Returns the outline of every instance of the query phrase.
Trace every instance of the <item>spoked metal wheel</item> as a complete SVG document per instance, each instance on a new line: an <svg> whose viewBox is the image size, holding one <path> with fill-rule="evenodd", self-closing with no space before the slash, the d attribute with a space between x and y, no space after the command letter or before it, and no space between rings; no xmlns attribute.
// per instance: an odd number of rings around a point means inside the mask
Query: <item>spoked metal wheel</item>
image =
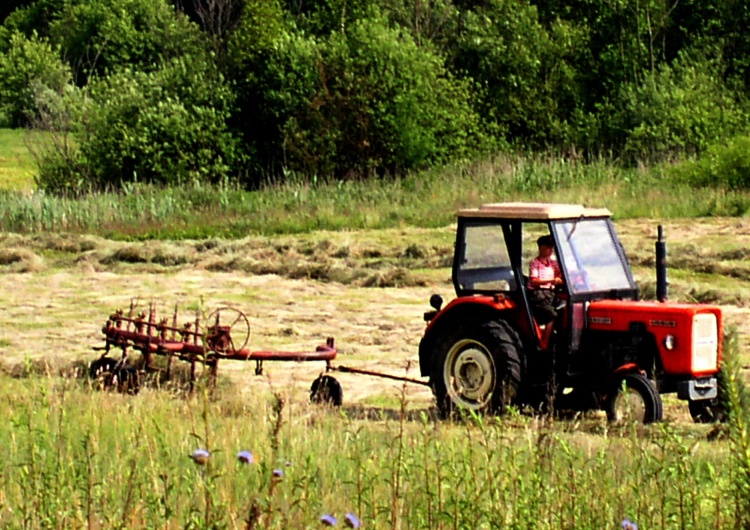
<svg viewBox="0 0 750 530"><path fill-rule="evenodd" d="M234 353L243 350L248 344L251 332L249 320L247 316L241 311L233 307L226 306L216 309L207 317L208 327L207 341L210 348L220 353Z"/></svg>
<svg viewBox="0 0 750 530"><path fill-rule="evenodd" d="M448 395L453 403L459 407L471 410L477 410L484 409L490 403L496 384L496 367L492 356L484 345L474 339L463 339L455 343L448 352L445 360L443 378L446 383Z"/></svg>
<svg viewBox="0 0 750 530"><path fill-rule="evenodd" d="M650 381L643 375L634 373L626 375L619 380L619 384L611 392L607 401L607 416L610 421L621 423L640 423L644 424L661 421L663 417L663 404L660 396Z"/></svg>

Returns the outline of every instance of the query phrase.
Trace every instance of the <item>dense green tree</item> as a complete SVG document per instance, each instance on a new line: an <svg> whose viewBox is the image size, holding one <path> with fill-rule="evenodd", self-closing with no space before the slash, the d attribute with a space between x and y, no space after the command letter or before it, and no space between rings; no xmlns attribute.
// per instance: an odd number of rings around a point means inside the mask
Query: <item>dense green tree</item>
<svg viewBox="0 0 750 530"><path fill-rule="evenodd" d="M483 5L464 14L460 35L451 51L451 64L453 69L474 80L481 89L481 114L497 126L498 133L510 142L522 147L566 147L577 140L573 130L577 122L584 119L586 90L575 65L586 60L578 55L578 50L585 48L588 36L586 30L560 20L547 28L540 23L536 7L525 0L487 0Z"/></svg>
<svg viewBox="0 0 750 530"><path fill-rule="evenodd" d="M62 182L60 189L81 188L72 174L78 172L101 188L136 178L156 182L214 180L230 173L253 185L266 178L280 178L289 173L325 178L360 178L372 175L392 175L471 155L491 142L525 150L553 149L558 152L612 153L629 162L701 153L749 125L746 103L750 89L750 8L745 0L84 0L34 0L9 15L0 29L0 110L8 124L19 125L29 116L40 126L53 114L63 128L79 131L74 164L48 164L50 182ZM81 92L71 89L71 73Z"/></svg>
<svg viewBox="0 0 750 530"><path fill-rule="evenodd" d="M414 40L421 45L433 44L437 49L449 49L458 30L460 10L459 3L448 0L387 0L381 3L381 9L394 26L409 32Z"/></svg>
<svg viewBox="0 0 750 530"><path fill-rule="evenodd" d="M0 28L0 50L8 46L12 34L17 32L29 37L35 34L41 38L45 38L49 37L49 25L63 6L63 2L59 0L33 0L35 1L20 3L9 15L5 20Z"/></svg>
<svg viewBox="0 0 750 530"><path fill-rule="evenodd" d="M621 95L622 109L619 117L613 117L613 124L619 124L626 133L624 153L628 160L652 161L682 155L701 154L710 146L743 130L748 124L747 107L727 86L721 77L720 61L693 54L686 51L671 65L664 64L646 78L643 83L629 85L623 88Z"/></svg>
<svg viewBox="0 0 750 530"><path fill-rule="evenodd" d="M345 32L357 21L379 16L381 11L379 0L284 0L284 10L293 17L296 27L309 35L326 36L333 32Z"/></svg>
<svg viewBox="0 0 750 530"><path fill-rule="evenodd" d="M122 67L133 70L148 71L155 69L163 62L188 54L202 54L206 44L197 27L184 16L177 14L167 0L98 0L92 1L66 0L63 7L50 25L50 39L62 48L65 58L76 73L79 84L84 84L92 74L102 75Z"/></svg>
<svg viewBox="0 0 750 530"><path fill-rule="evenodd" d="M260 80L264 76L278 40L286 34L288 26L283 9L277 0L249 0L245 4L239 26L228 36L226 60L222 62L224 74L232 86L235 97L235 107L229 121L230 127L242 139L241 148L245 154L243 167L238 169L241 178L248 184L256 184L260 177L273 175L280 167L274 165L273 148L281 143L281 137L278 116L274 115L274 111L265 105L265 96Z"/></svg>
<svg viewBox="0 0 750 530"><path fill-rule="evenodd" d="M738 76L743 80L745 93L750 93L750 30L750 6L746 0L726 0L721 3L722 9L721 27L724 32L718 32L721 40L724 44L723 54L726 60L729 76Z"/></svg>
<svg viewBox="0 0 750 530"><path fill-rule="evenodd" d="M481 136L478 116L472 111L469 85L452 77L435 54L417 45L411 37L391 29L380 19L358 21L346 32L337 32L322 41L291 32L278 41L261 80L264 106L269 114L276 117L282 140L269 154L287 170L320 177L359 178L373 175L400 174L411 169L464 156L476 148Z"/></svg>

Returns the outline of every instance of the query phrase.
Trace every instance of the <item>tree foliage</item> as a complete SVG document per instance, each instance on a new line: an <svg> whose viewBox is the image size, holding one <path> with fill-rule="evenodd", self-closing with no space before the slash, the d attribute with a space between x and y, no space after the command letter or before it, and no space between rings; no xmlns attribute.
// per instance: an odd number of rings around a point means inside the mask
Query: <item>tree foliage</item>
<svg viewBox="0 0 750 530"><path fill-rule="evenodd" d="M418 47L411 37L388 28L383 20L358 21L347 33L335 32L322 42L297 35L278 41L264 81L265 105L277 119L281 129L281 156L288 169L307 175L330 176L337 178L356 178L387 174L396 175L412 169L466 155L481 140L479 119L471 107L471 91L468 83L453 78L441 64L440 58L427 49Z"/></svg>
<svg viewBox="0 0 750 530"><path fill-rule="evenodd" d="M183 55L202 54L204 43L196 27L183 16L176 15L172 7L164 0L98 0L93 2L78 0L65 0L63 7L49 26L50 39L64 50L64 57L77 74L78 84L85 84L90 76L111 74L121 68L144 71L152 70L164 62Z"/></svg>
<svg viewBox="0 0 750 530"><path fill-rule="evenodd" d="M623 129L628 131L624 147L624 155L634 160L650 161L681 154L701 154L710 146L741 131L748 124L748 118L744 105L737 101L721 78L715 61L685 53L671 65L663 65L652 74L648 74L642 84L630 84L624 87L621 99L623 103L621 115Z"/></svg>
<svg viewBox="0 0 750 530"><path fill-rule="evenodd" d="M117 189L127 182L144 182L164 185L217 182L222 180L235 162L235 142L225 126L232 102L232 95L220 75L209 62L184 57L172 60L153 72L136 72L124 69L113 75L92 82L87 90L88 100L82 109L78 132L79 148L70 155L60 156L60 152L51 152L42 165L40 182L47 190L74 193L89 189ZM71 166L87 177L81 182L73 172L66 172Z"/></svg>
<svg viewBox="0 0 750 530"><path fill-rule="evenodd" d="M135 178L164 183L229 178L251 185L293 174L332 180L394 175L508 146L522 150L551 150L578 156L610 154L627 163L699 155L750 126L747 103L750 90L750 12L743 0L417 0L55 0L35 0L11 13L0 29L0 107L7 123L17 126L28 116L41 118L54 94L70 93L74 82L82 97L57 99L86 111L57 113L69 117L68 130L77 131L75 163L62 164L94 187L115 186Z"/></svg>
<svg viewBox="0 0 750 530"><path fill-rule="evenodd" d="M46 89L61 91L70 80L71 74L68 67L60 59L60 51L44 39L40 38L34 33L28 38L15 31L9 39L7 52L0 54L0 119L8 125L15 127L23 126L36 117L38 112L35 100L35 93Z"/></svg>

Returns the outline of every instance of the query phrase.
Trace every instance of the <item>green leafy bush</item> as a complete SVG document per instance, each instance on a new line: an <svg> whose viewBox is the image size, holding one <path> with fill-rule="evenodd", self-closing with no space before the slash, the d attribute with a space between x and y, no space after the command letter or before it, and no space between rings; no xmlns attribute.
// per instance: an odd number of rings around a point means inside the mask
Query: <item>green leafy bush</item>
<svg viewBox="0 0 750 530"><path fill-rule="evenodd" d="M70 71L59 58L60 50L35 34L28 38L17 32L10 36L8 51L0 54L0 119L4 118L5 124L14 127L23 126L39 115L34 93L44 90L62 91L71 79Z"/></svg>
<svg viewBox="0 0 750 530"><path fill-rule="evenodd" d="M35 33L43 38L49 38L49 25L63 7L65 3L58 0L35 0L32 2L17 2L17 4L27 4L23 7L19 6L9 14L0 27L0 52L5 52L9 48L11 37L14 33L20 33L26 37L30 37Z"/></svg>
<svg viewBox="0 0 750 530"><path fill-rule="evenodd" d="M40 169L39 186L49 191L78 191L82 183L93 189L118 189L125 183L134 181L168 185L187 183L217 182L225 178L235 160L235 141L225 126L232 102L231 92L213 66L207 61L185 58L173 60L151 73L124 71L92 82L88 91L90 102L83 107L77 142L80 148L68 156L53 154Z"/></svg>
<svg viewBox="0 0 750 530"><path fill-rule="evenodd" d="M93 1L67 0L50 25L50 39L64 49L66 58L75 71L79 84L84 84L92 74L102 75L120 68L126 68L136 71L152 71L162 63L176 57L192 54L201 54L205 43L196 25L187 20L185 16L175 14L173 6L166 0L99 0Z"/></svg>
<svg viewBox="0 0 750 530"><path fill-rule="evenodd" d="M712 144L741 130L747 123L748 116L742 105L723 80L718 64L712 60L685 53L671 66L665 65L647 77L642 84L628 86L624 89L622 114L614 119L615 126L619 125L626 133L624 152L627 159L646 161L661 160L684 154L701 154Z"/></svg>
<svg viewBox="0 0 750 530"><path fill-rule="evenodd" d="M496 128L496 134L513 144L523 148L567 147L577 139L574 130L576 121L587 119L584 110L586 89L582 86L576 63L585 60L578 56L585 47L587 35L585 30L563 21L555 21L547 27L540 21L536 7L526 0L490 0L467 11L462 16L462 30L447 51L452 69L474 80L480 91L480 111L485 119Z"/></svg>
<svg viewBox="0 0 750 530"><path fill-rule="evenodd" d="M717 143L709 148L700 159L689 160L671 168L668 173L677 180L699 187L721 187L731 190L750 190L750 137L744 135L735 137L726 142Z"/></svg>

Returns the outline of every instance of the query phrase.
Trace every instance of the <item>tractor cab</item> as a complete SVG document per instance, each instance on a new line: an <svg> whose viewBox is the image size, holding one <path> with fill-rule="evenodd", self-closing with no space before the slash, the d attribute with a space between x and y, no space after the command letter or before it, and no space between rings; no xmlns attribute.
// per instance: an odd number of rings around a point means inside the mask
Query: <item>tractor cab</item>
<svg viewBox="0 0 750 530"><path fill-rule="evenodd" d="M421 376L428 376L442 414L458 409L499 411L510 404L536 407L567 401L576 409L604 408L611 419L621 417L623 404L637 395L640 422L659 421L664 413L659 393L676 392L679 398L688 401L695 421L715 417L721 356L722 312L718 306L666 303L666 294L656 302L640 301L637 287L608 210L577 205L533 203L498 203L459 211L452 277L456 297L444 306L439 294L429 300L434 310L424 314L427 325L419 350ZM544 262L556 272L553 318L541 323L536 305L541 294L548 300L552 289L544 293L534 292L540 283L529 281L530 263L539 253L538 241L546 241ZM657 283L666 292L666 268Z"/></svg>
<svg viewBox="0 0 750 530"><path fill-rule="evenodd" d="M553 237L555 251L552 259L556 260L565 282L556 289L561 317L553 324L559 333L571 334L575 328L579 335L583 328L583 322L570 317L583 315L581 304L596 299L638 299L638 291L623 250L611 221L611 213L605 209L592 209L577 205L521 203L487 204L479 208L459 211L457 237L452 277L457 297L501 294L513 300L523 311L515 318L526 321L518 323L524 328L532 330L536 341L526 345L541 349L549 349L552 326L541 326L535 321L529 298L529 266L537 251L537 239L545 234Z"/></svg>

